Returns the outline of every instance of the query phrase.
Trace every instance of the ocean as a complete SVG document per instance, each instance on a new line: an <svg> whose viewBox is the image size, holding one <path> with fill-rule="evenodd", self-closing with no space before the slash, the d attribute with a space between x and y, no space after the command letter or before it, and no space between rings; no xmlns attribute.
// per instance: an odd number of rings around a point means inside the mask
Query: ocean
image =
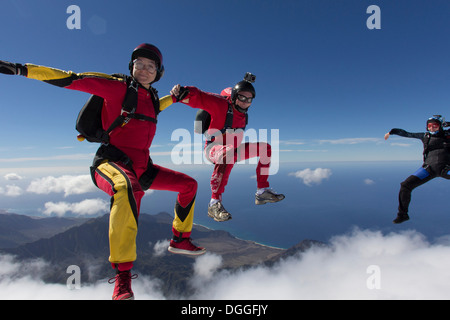
<svg viewBox="0 0 450 320"><path fill-rule="evenodd" d="M207 216L207 205L210 198L209 179L212 168L189 172L184 170L199 182L199 190L197 196L194 222L209 228L225 230L237 237L280 248L288 248L305 239L327 242L334 236L352 232L355 228L381 231L386 234L408 230L416 230L424 235L431 242L450 233L450 217L446 199L450 181L440 178L435 179L413 191L410 212L411 220L396 226L391 222L397 215L399 185L422 164L416 161L396 162L336 162L281 164L278 173L268 178L272 188L278 192L286 195L286 199L278 203L259 205L254 205L254 194L256 190L255 165L235 165L223 196L223 204L234 218L226 222L216 222ZM155 192L143 200L141 212L156 213L162 211L173 213L175 194L168 192ZM317 184L305 185L303 181L290 174L307 169L314 170L318 168L330 169L331 175Z"/></svg>
<svg viewBox="0 0 450 320"><path fill-rule="evenodd" d="M431 242L450 234L450 217L447 198L450 181L438 177L413 191L409 214L412 219L399 225L391 223L397 214L398 194L401 182L420 167L421 161L398 161L394 162L317 162L281 163L278 172L268 178L272 188L278 192L285 194L286 198L281 202L255 206L254 197L256 189L255 164L237 164L233 170L223 196L223 204L234 218L226 222L216 222L207 216L207 206L211 196L209 181L213 167L204 165L170 166L170 168L186 173L197 180L199 187L196 199L194 222L212 229L225 230L237 237L280 248L288 248L306 239L328 242L332 237L352 232L355 228L381 231L386 234L408 230L415 230L421 233ZM62 193L36 194L25 191L30 182L28 178L18 181L6 181L5 183L21 186L24 192L21 196L13 197L2 195L0 209L15 213L31 215L43 215L44 206L47 202L75 204L87 199L102 199L109 204L109 197L101 191L66 196ZM163 211L173 214L176 197L176 193L165 191L155 191L143 197L141 208L141 213L156 214ZM319 168L327 169L329 176L309 185L293 174L309 169L309 174ZM167 237L172 233L168 229ZM89 178L86 183L92 183ZM195 232L192 236L195 241Z"/></svg>

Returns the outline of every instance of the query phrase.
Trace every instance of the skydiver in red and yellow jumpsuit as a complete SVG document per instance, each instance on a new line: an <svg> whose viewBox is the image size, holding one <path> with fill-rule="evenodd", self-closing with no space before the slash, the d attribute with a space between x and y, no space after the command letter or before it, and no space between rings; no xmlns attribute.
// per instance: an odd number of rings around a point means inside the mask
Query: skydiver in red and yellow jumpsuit
<svg viewBox="0 0 450 320"><path fill-rule="evenodd" d="M192 229L197 183L194 179L184 174L153 164L149 151L156 129L156 122L131 119L128 123L112 131L109 137L109 144L102 144L97 152L91 172L95 185L111 196L111 204L109 228L110 254L109 260L117 272L113 299L134 299L131 287L131 269L136 258L136 239L141 200L146 189L174 191L178 193L172 230L173 238L170 242L169 251L175 253L197 255L205 253L205 249L194 245L190 237ZM103 127L105 131L120 114L127 87L126 83L123 79L100 73L75 73L32 64L19 64L0 61L0 73L24 76L69 89L82 91L102 97L104 101L102 112ZM137 108L135 112L152 118L156 118L152 100L158 97L151 85L160 79L164 72L162 55L158 48L150 44L141 44L133 52L129 66L131 74L139 83ZM160 99L160 112L172 104L171 96Z"/></svg>

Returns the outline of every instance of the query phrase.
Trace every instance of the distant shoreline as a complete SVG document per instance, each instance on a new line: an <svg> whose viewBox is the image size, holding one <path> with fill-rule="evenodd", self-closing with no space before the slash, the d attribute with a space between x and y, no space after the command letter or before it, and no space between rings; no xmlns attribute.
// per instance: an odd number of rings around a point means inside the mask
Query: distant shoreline
<svg viewBox="0 0 450 320"><path fill-rule="evenodd" d="M253 243L262 246L275 249L282 250L286 250L289 248L283 248L267 244L261 243L251 239L245 239L238 237L234 234L228 231L224 230L221 231L224 231L229 232L233 237L239 240L252 242ZM207 226L195 223L192 225L197 226L199 226L209 230L216 231L222 230L220 229L216 229L208 227Z"/></svg>

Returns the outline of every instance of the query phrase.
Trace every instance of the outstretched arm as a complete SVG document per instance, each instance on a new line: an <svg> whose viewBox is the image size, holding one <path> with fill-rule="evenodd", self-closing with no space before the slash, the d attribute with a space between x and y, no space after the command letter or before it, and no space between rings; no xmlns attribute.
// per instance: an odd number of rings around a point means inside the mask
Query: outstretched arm
<svg viewBox="0 0 450 320"><path fill-rule="evenodd" d="M102 73L91 72L81 73L75 73L71 71L65 71L54 68L36 65L28 63L24 65L17 63L13 63L5 61L0 61L0 72L9 75L20 75L24 76L28 78L34 79L46 82L59 86L64 87L69 85L75 80L85 77L96 77L109 79L113 80L118 78Z"/></svg>
<svg viewBox="0 0 450 320"><path fill-rule="evenodd" d="M64 87L71 85L73 81L85 78L102 78L112 80L117 80L118 78L102 73L91 72L81 73L75 73L71 71L65 71L49 67L41 66L30 64L26 64L25 66L27 69L27 77L33 79L46 82L57 86Z"/></svg>
<svg viewBox="0 0 450 320"><path fill-rule="evenodd" d="M195 87L191 86L187 86L183 87L178 84L173 87L173 88L170 92L172 96L173 102L181 102L193 108L202 109L210 113L212 117L216 114L220 114L224 109L227 110L228 103L226 99L217 94L205 92Z"/></svg>
<svg viewBox="0 0 450 320"><path fill-rule="evenodd" d="M75 73L71 71L65 71L53 68L31 64L25 64L25 65L3 61L0 60L0 72L9 75L21 75L33 79L45 82L57 86L85 92L98 95L106 98L109 93L114 91L109 80L118 80L116 90L123 86L123 79L101 73L92 72L80 73ZM104 85L108 82L108 86Z"/></svg>
<svg viewBox="0 0 450 320"><path fill-rule="evenodd" d="M410 138L423 139L423 138L425 134L424 132L412 133L406 131L402 129L394 128L387 133L386 133L384 137L386 141L388 139L390 135L395 134L393 135L398 135L404 137Z"/></svg>

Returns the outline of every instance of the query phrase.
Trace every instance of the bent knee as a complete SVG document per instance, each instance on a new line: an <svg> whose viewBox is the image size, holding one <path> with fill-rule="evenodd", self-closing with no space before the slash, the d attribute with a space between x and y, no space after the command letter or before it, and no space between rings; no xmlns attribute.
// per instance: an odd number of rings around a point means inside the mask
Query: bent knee
<svg viewBox="0 0 450 320"><path fill-rule="evenodd" d="M422 180L416 176L413 175L409 177L400 184L402 189L405 189L412 190L421 184Z"/></svg>
<svg viewBox="0 0 450 320"><path fill-rule="evenodd" d="M190 192L194 192L196 193L198 188L198 184L196 180L190 177L187 179L186 180L185 185L186 189L190 191Z"/></svg>

